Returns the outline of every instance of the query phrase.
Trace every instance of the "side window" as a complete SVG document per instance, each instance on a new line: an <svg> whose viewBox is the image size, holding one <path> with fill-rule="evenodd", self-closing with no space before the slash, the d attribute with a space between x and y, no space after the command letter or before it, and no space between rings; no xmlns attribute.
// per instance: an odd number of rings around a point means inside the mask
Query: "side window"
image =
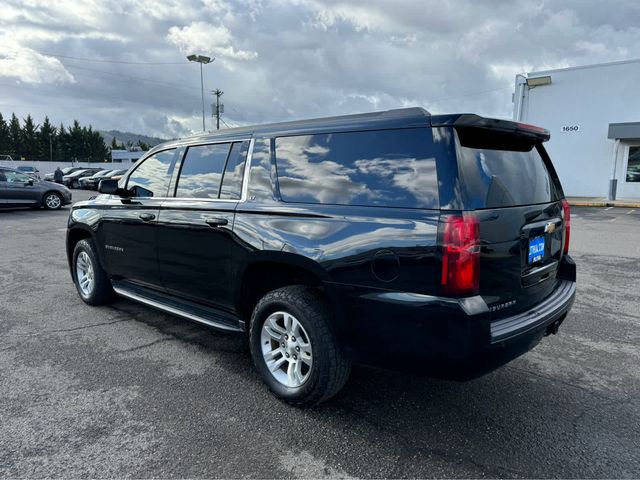
<svg viewBox="0 0 640 480"><path fill-rule="evenodd" d="M6 171L6 181L10 183L26 183L28 182L30 178L28 175L12 171Z"/></svg>
<svg viewBox="0 0 640 480"><path fill-rule="evenodd" d="M7 178L6 174L4 170L0 169L0 182L7 182Z"/></svg>
<svg viewBox="0 0 640 480"><path fill-rule="evenodd" d="M227 143L218 144L195 146L189 147L184 158L177 184L176 197L183 198L210 198L217 199L223 172L231 144Z"/></svg>
<svg viewBox="0 0 640 480"><path fill-rule="evenodd" d="M171 149L156 153L139 164L129 177L126 188L131 191L135 187L139 187L137 196L144 197L162 197L166 196L170 180L169 170L175 153L175 149Z"/></svg>
<svg viewBox="0 0 640 480"><path fill-rule="evenodd" d="M356 132L284 137L277 138L275 143L276 162L281 198L287 202L314 203L371 206L383 206L413 208L438 208L438 189L432 131L427 128L402 129Z"/></svg>
<svg viewBox="0 0 640 480"><path fill-rule="evenodd" d="M220 199L226 199L239 200L241 197L242 185L246 159L250 141L244 142L235 142L232 146L227 162L220 191Z"/></svg>

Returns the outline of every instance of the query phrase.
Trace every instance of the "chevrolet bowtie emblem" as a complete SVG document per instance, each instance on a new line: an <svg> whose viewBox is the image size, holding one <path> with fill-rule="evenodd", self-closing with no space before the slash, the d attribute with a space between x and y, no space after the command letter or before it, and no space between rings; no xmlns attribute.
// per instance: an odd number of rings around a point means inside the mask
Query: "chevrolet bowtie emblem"
<svg viewBox="0 0 640 480"><path fill-rule="evenodd" d="M554 232L556 228L556 224L551 222L550 222L546 224L544 230L545 233L552 233Z"/></svg>

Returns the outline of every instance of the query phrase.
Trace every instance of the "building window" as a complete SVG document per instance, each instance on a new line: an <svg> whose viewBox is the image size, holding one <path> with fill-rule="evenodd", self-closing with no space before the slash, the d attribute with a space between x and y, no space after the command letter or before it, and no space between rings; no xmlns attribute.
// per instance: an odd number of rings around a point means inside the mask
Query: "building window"
<svg viewBox="0 0 640 480"><path fill-rule="evenodd" d="M629 153L627 166L626 179L627 182L640 182L640 146L631 146L629 149Z"/></svg>

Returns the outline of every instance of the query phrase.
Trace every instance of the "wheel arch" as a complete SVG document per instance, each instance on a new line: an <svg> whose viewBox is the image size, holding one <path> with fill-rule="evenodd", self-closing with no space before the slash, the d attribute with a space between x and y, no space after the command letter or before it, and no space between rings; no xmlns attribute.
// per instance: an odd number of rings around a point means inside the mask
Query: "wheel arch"
<svg viewBox="0 0 640 480"><path fill-rule="evenodd" d="M285 252L256 252L237 274L235 306L240 318L245 321L248 330L251 316L256 304L266 293L282 287L294 285L306 285L317 289L322 292L334 314L335 319L342 318L342 312L331 284L327 282L329 276L326 270L317 262L301 255Z"/></svg>
<svg viewBox="0 0 640 480"><path fill-rule="evenodd" d="M75 247L79 241L86 239L94 240L94 244L96 243L93 232L87 227L81 224L77 224L67 230L66 243L67 257L70 270L72 267L73 254ZM99 249L95 249L99 251L95 253L104 269L104 266Z"/></svg>

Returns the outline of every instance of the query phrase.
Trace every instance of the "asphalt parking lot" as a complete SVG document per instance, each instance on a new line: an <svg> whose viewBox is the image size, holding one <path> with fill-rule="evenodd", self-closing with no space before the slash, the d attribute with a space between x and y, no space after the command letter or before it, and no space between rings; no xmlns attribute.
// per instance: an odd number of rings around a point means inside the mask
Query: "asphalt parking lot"
<svg viewBox="0 0 640 480"><path fill-rule="evenodd" d="M465 384L427 379L357 366L344 390L331 402L312 410L296 410L271 397L253 370L242 338L222 334L121 299L109 307L90 308L79 299L69 275L63 247L68 208L57 212L23 210L0 212L0 477L388 477L487 477L640 478L640 212L627 209L573 208L572 254L579 267L578 299L558 335L546 338L536 349L494 373ZM90 196L85 192L73 192L76 200Z"/></svg>

